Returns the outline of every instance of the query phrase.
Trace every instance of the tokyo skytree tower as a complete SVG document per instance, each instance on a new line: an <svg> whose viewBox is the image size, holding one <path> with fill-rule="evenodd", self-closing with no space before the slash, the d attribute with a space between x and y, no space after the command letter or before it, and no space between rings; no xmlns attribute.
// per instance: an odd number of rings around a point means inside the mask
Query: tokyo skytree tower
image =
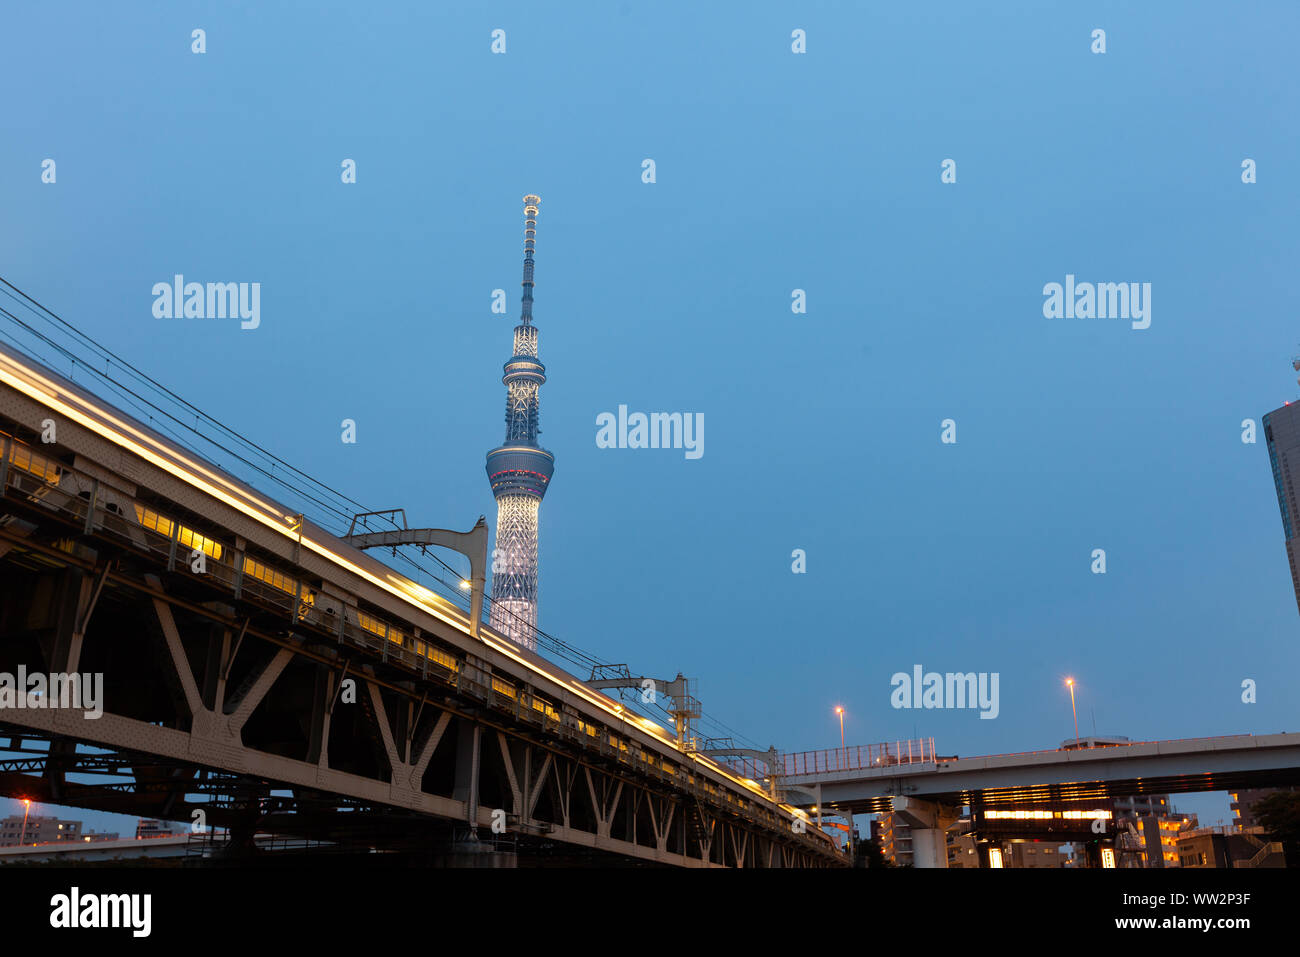
<svg viewBox="0 0 1300 957"><path fill-rule="evenodd" d="M535 227L540 197L530 194L523 199L526 219L522 289L522 312L520 324L514 328L513 355L504 366L503 383L507 386L506 433L502 445L487 452L486 471L499 508L493 561L491 627L531 651L536 649L538 573L538 511L554 469L554 456L538 445L539 391L545 380L545 368L538 357L538 333L532 322Z"/></svg>

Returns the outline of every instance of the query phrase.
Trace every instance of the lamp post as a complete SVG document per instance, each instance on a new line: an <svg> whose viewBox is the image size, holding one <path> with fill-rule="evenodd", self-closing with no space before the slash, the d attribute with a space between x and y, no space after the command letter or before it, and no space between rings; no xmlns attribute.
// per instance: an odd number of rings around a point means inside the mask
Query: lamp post
<svg viewBox="0 0 1300 957"><path fill-rule="evenodd" d="M25 841L25 834L30 806L31 802L30 799L22 799L25 807L23 823L19 846L23 846Z"/></svg>
<svg viewBox="0 0 1300 957"><path fill-rule="evenodd" d="M1072 707L1072 712L1074 719L1074 726L1076 737L1076 747L1079 743L1079 739L1077 725L1077 712L1075 704L1074 686L1074 682L1072 678L1067 678L1066 683L1070 691Z"/></svg>
<svg viewBox="0 0 1300 957"><path fill-rule="evenodd" d="M847 755L844 732L844 710L842 706L836 706L835 713L839 716L841 735L841 749L844 757L845 767L847 767Z"/></svg>

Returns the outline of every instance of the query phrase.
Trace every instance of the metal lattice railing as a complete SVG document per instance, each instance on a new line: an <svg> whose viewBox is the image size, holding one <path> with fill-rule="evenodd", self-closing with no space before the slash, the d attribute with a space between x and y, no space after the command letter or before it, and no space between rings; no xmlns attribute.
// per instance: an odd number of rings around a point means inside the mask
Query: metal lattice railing
<svg viewBox="0 0 1300 957"><path fill-rule="evenodd" d="M934 738L919 739L783 754L778 763L779 772L787 777L842 771L866 770L902 764L933 763L935 759Z"/></svg>

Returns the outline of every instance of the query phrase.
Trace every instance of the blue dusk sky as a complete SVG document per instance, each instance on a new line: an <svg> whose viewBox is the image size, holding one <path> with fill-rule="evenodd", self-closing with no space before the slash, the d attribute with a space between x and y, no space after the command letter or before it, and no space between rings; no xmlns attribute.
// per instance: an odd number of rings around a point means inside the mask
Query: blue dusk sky
<svg viewBox="0 0 1300 957"><path fill-rule="evenodd" d="M482 464L503 436L501 370L519 313L524 193L539 194L534 315L549 379L541 394L542 442L557 458L541 517L540 627L599 657L650 675L694 677L706 712L754 743L794 751L839 745L838 703L850 745L933 735L941 755L1051 749L1074 735L1065 676L1077 679L1079 731L1152 739L1295 730L1300 627L1265 443L1244 444L1242 425L1295 398L1298 125L1295 3L564 3L156 3L22 4L6 12L0 52L9 79L0 129L0 273L137 367L287 461L372 508L403 506L413 524L463 528L496 512ZM1000 711L894 709L890 676L917 666L999 674ZM260 282L261 322L154 318L152 286L179 273L194 282ZM705 452L598 448L596 417L619 409L702 414ZM1044 317L1045 284L1076 281L1150 283L1150 328L1117 319ZM1173 800L1209 823L1231 818L1221 795ZM491 312L495 288L507 290L508 314ZM357 443L340 441L342 419L357 422ZM1243 680L1258 681L1257 704L1242 703ZM793 30L806 30L806 54L791 52ZM942 420L955 420L956 444L941 442ZM506 53L491 52L493 29L505 30ZM356 183L341 182L343 160L356 161ZM792 572L793 550L806 551L806 574Z"/></svg>

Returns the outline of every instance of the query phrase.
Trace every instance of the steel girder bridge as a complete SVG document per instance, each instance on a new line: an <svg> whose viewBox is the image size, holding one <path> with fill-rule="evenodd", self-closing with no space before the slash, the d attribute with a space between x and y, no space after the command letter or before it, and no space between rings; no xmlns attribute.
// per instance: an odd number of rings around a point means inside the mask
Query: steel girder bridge
<svg viewBox="0 0 1300 957"><path fill-rule="evenodd" d="M25 356L0 348L0 674L102 675L102 717L34 698L0 707L0 795L175 821L201 815L205 825L229 829L228 847L253 849L255 834L274 833L366 852L399 852L442 863L570 863L772 867L845 866L848 859L802 812L765 794L762 785L675 743L675 735L480 624L483 556L473 556L473 599L469 613L280 505ZM440 542L473 551L479 529Z"/></svg>

